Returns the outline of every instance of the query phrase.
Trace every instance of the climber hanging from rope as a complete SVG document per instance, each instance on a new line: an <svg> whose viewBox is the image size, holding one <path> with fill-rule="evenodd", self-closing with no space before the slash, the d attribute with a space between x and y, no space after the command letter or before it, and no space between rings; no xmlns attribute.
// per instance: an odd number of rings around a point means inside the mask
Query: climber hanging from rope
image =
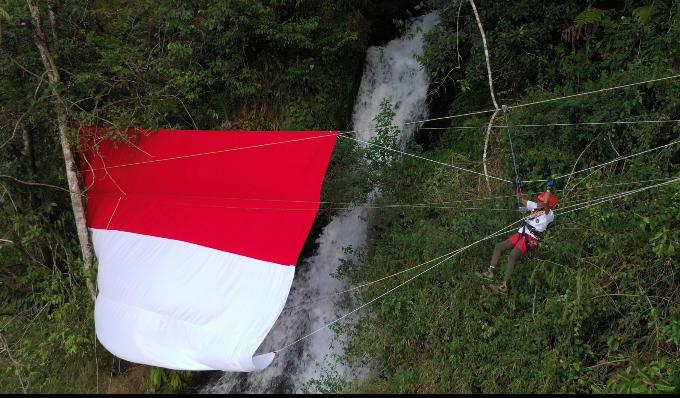
<svg viewBox="0 0 680 398"><path fill-rule="evenodd" d="M495 275L495 269L503 252L511 249L508 258L508 263L503 282L497 285L489 285L492 289L500 293L506 293L508 282L512 275L516 262L529 251L535 249L543 239L542 234L554 220L555 216L552 210L558 201L553 192L555 185L555 180L548 178L546 191L538 195L535 201L527 200L523 194L518 177L514 185L518 202L529 213L522 227L505 241L496 244L488 270L483 272L475 271L476 275L482 278L493 280Z"/></svg>

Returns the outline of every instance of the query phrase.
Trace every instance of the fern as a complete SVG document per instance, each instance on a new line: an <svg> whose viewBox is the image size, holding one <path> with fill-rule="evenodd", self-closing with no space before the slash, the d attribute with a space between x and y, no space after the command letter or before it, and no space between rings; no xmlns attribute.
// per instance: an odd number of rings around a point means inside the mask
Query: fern
<svg viewBox="0 0 680 398"><path fill-rule="evenodd" d="M4 8L0 7L0 18L4 18L6 21L11 22L11 16Z"/></svg>
<svg viewBox="0 0 680 398"><path fill-rule="evenodd" d="M590 24L595 25L601 23L605 19L607 15L606 11L596 8L591 7L589 6L586 10L582 11L575 19L574 23L578 26L582 26Z"/></svg>
<svg viewBox="0 0 680 398"><path fill-rule="evenodd" d="M644 26L648 25L659 11L659 7L657 5L655 1L651 4L634 9L632 13L635 18L638 22Z"/></svg>

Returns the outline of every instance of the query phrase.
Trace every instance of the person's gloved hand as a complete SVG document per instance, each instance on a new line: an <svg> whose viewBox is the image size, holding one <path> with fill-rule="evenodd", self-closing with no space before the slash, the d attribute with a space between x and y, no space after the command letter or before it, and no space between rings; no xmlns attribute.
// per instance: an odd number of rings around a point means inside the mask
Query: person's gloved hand
<svg viewBox="0 0 680 398"><path fill-rule="evenodd" d="M516 177L516 178L513 184L515 189L515 192L518 194L522 194L521 183L521 182L519 178L520 177Z"/></svg>
<svg viewBox="0 0 680 398"><path fill-rule="evenodd" d="M556 182L554 179L550 178L547 181L547 190L549 191L553 191L556 184Z"/></svg>

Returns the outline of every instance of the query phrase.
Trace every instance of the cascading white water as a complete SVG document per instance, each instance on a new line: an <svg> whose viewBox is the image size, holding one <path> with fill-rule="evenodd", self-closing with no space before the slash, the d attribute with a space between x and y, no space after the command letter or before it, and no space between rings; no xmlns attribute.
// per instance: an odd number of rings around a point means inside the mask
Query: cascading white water
<svg viewBox="0 0 680 398"><path fill-rule="evenodd" d="M369 141L375 135L373 118L378 114L380 102L385 98L390 99L395 115L393 124L400 127L402 146L411 136L417 125L404 125L409 121L427 117L426 97L430 78L416 58L423 50L425 33L439 22L439 15L434 12L415 19L410 31L404 38L392 40L384 47L370 47L367 53L366 63L353 113L353 128L360 140ZM358 207L340 213L326 226L317 241L318 249L314 255L306 259L298 266L292 288L284 311L261 347L261 352L278 349L313 331L342 316L331 299L309 305L304 305L318 297L324 297L348 287L333 276L342 261L353 259L345 251L346 247L361 248L366 241L368 209ZM332 357L341 353L343 343L327 328L280 353L268 369L253 373L226 373L218 380L202 389L204 393L280 393L300 392L311 381L319 378L325 372L330 372L341 379L348 379L361 374L362 370L338 367Z"/></svg>
<svg viewBox="0 0 680 398"><path fill-rule="evenodd" d="M400 140L403 146L411 137L418 124L404 124L427 117L426 99L430 78L416 58L422 54L424 43L424 34L439 22L439 15L435 11L416 19L405 39L396 39L391 41L384 47L370 47L367 52L367 59L359 92L355 104L353 118L353 128L359 138L367 142L375 135L373 119L378 112L380 104L384 98L389 98L395 114L393 124L401 129Z"/></svg>

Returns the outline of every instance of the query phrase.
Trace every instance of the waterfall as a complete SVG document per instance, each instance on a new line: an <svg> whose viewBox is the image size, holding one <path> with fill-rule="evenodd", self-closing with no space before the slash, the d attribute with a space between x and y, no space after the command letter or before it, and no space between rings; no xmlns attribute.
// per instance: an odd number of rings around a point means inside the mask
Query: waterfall
<svg viewBox="0 0 680 398"><path fill-rule="evenodd" d="M423 35L440 21L438 14L434 12L415 19L409 32L402 38L393 40L383 47L370 47L367 52L366 63L353 112L353 129L361 140L368 141L375 135L373 118L377 115L381 101L389 97L395 114L393 124L401 129L400 141L403 146L414 132L416 125L405 125L406 122L427 117L426 97L430 78L415 57L422 54L424 43ZM346 284L333 276L343 260L352 260L351 256L344 249L350 246L354 249L360 249L366 240L369 209L358 207L340 213L325 227L317 240L318 248L314 255L306 259L298 266L286 307L259 350L263 352L281 347L319 328L341 316L332 300L326 300L306 306L304 304L319 297L324 297L347 288ZM252 373L225 373L216 381L204 387L202 393L286 393L301 392L307 383L318 378L325 372L331 372L340 379L348 379L362 374L362 369L351 369L335 365L334 356L341 354L343 343L328 328L282 352L266 370Z"/></svg>

